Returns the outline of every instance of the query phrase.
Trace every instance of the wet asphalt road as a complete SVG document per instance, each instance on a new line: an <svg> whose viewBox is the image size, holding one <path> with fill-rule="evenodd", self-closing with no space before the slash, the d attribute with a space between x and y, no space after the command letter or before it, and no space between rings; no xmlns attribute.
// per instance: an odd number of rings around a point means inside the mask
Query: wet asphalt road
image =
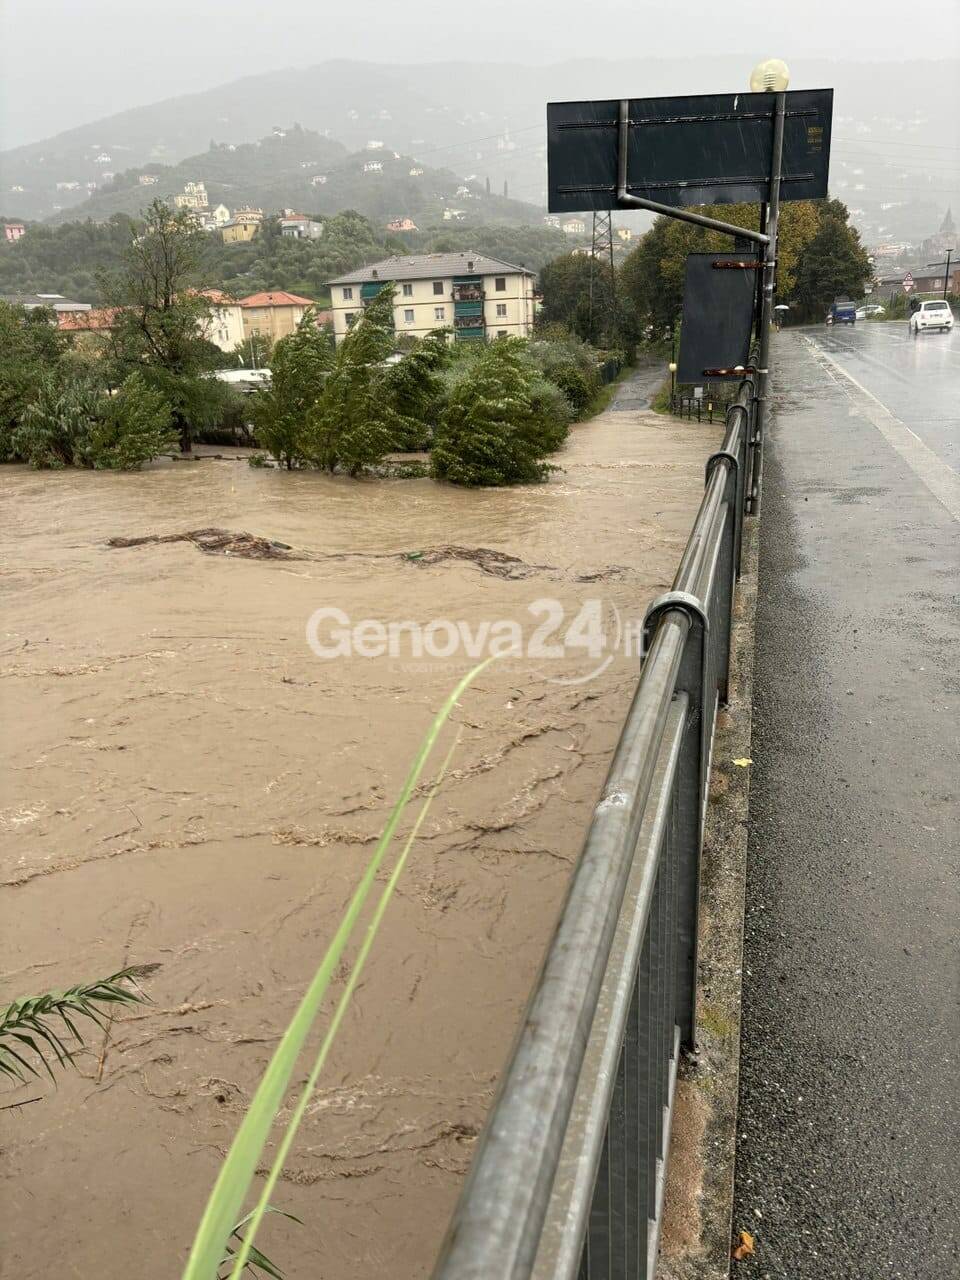
<svg viewBox="0 0 960 1280"><path fill-rule="evenodd" d="M733 1267L734 1274L777 1278L946 1280L960 1275L959 865L960 859L960 478L955 474L960 446L960 334L908 339L904 325L858 325L854 330L787 331L775 340L777 414L766 453L756 645L753 758L744 973L740 1115L734 1227L756 1235L756 1255Z"/></svg>

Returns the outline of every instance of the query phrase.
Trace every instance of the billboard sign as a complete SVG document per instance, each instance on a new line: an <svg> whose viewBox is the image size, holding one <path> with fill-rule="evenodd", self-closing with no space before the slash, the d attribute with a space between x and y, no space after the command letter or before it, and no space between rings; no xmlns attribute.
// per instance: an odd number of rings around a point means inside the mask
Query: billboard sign
<svg viewBox="0 0 960 1280"><path fill-rule="evenodd" d="M681 383L715 382L740 379L749 361L750 339L755 299L757 264L741 253L714 253L693 253L687 256L683 303L683 321L677 365L677 381Z"/></svg>
<svg viewBox="0 0 960 1280"><path fill-rule="evenodd" d="M776 95L772 93L741 93L629 99L627 138L627 193L676 208L767 200L769 185ZM620 99L548 103L548 208L554 214L617 208ZM827 193L832 120L833 89L786 91L780 200L822 199Z"/></svg>

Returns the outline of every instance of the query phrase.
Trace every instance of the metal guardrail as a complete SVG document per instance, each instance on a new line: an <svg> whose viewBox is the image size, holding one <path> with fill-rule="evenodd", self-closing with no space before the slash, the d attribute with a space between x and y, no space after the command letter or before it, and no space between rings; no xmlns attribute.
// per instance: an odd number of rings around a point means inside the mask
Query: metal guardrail
<svg viewBox="0 0 960 1280"><path fill-rule="evenodd" d="M745 513L759 470L755 387L747 379L728 412L724 445L707 462L705 492L671 590L651 604L645 618L645 655L636 692L560 916L433 1274L435 1280L647 1280L655 1271L675 1081L680 1051L695 1044L699 869L716 710L727 697L733 608Z"/></svg>

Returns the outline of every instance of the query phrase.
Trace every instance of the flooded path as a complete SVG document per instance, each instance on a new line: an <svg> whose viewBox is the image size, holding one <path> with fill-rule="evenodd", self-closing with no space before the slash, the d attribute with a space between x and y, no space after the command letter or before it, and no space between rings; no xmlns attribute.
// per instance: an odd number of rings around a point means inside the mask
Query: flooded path
<svg viewBox="0 0 960 1280"><path fill-rule="evenodd" d="M565 611L561 632L590 598L629 629L653 594L669 585L702 491L703 464L722 431L618 408L575 430L549 485L472 493L419 480L359 482L210 461L158 465L138 475L0 470L3 625L0 635L0 840L0 1001L107 974L128 963L160 963L147 985L154 1004L122 1016L78 1058L78 1072L1 1099L44 1095L41 1102L2 1116L0 1183L4 1276L159 1280L177 1276L222 1155L279 1036L337 923L432 715L469 661L464 655L318 658L306 642L307 621L318 608L341 609L350 622L515 621L532 634L531 602L550 598ZM575 648L562 658L502 660L482 675L455 713L463 738L403 878L274 1202L305 1223L268 1222L261 1244L289 1277L427 1276L554 919L636 680L637 658L619 653L595 679L582 679L597 663ZM178 540L108 548L109 538L169 537L215 527L284 543L302 558L256 561ZM526 567L518 577L489 570L501 561L421 554L448 547L497 551Z"/></svg>

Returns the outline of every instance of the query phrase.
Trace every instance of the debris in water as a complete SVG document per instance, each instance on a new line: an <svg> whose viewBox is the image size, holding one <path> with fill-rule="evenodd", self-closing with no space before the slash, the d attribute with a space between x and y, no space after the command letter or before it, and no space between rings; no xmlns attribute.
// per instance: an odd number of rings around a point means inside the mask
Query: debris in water
<svg viewBox="0 0 960 1280"><path fill-rule="evenodd" d="M516 556L489 548L446 544L402 552L340 552L322 553L295 549L288 544L254 535L244 531L236 532L214 527L175 534L109 538L107 545L112 548L126 548L154 544L190 542L205 553L250 559L315 561L356 559L401 561L423 569L455 561L474 565L481 573L509 580L521 580L540 573L565 578L568 572L555 566L529 563ZM606 568L574 575L575 582L592 582L623 575L624 566L613 565Z"/></svg>
<svg viewBox="0 0 960 1280"><path fill-rule="evenodd" d="M191 542L200 550L208 554L230 555L250 559L273 559L286 560L307 558L295 552L288 544L256 536L243 531L237 532L211 527L170 535L149 535L131 538L117 537L110 538L107 545L114 548L123 548L154 544L181 542Z"/></svg>
<svg viewBox="0 0 960 1280"><path fill-rule="evenodd" d="M468 547L448 544L410 552L402 553L402 558L420 567L431 566L453 560L471 563L487 574L510 579L522 579L537 573L554 571L552 566L529 564L518 557L484 547Z"/></svg>

